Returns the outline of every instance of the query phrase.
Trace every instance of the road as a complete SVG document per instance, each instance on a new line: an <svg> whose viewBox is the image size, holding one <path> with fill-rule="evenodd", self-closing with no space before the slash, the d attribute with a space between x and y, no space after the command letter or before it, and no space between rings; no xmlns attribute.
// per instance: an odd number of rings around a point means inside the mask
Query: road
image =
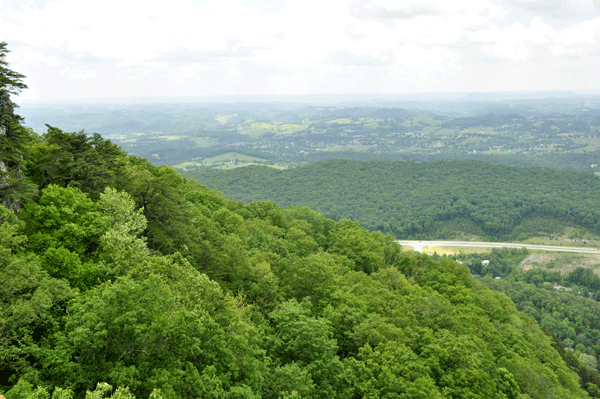
<svg viewBox="0 0 600 399"><path fill-rule="evenodd" d="M397 242L401 245L405 245L413 247L416 251L421 252L423 251L423 247L435 246L444 247L450 247L454 246L461 247L498 248L525 248L529 250L581 253L587 254L600 255L600 249L596 248L558 246L525 244L515 243L491 242L437 241L422 241L398 240Z"/></svg>

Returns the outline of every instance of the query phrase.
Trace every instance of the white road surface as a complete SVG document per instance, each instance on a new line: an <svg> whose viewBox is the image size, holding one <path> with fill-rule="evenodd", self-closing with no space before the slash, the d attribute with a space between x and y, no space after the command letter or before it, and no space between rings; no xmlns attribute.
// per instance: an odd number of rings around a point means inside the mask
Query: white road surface
<svg viewBox="0 0 600 399"><path fill-rule="evenodd" d="M447 247L455 246L460 247L500 248L525 248L529 250L581 253L587 254L600 255L600 249L593 247L574 247L560 246L538 245L514 243L492 242L438 241L424 241L398 240L399 244L413 247L417 251L422 252L424 247L434 246Z"/></svg>

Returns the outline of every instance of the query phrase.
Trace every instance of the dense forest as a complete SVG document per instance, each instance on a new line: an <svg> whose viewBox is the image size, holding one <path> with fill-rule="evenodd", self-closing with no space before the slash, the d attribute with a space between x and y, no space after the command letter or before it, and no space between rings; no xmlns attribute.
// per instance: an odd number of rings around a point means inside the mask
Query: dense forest
<svg viewBox="0 0 600 399"><path fill-rule="evenodd" d="M216 188L230 198L247 202L260 199L275 201L279 206L303 205L324 213L327 217L337 220L350 217L369 229L391 234L399 238L432 238L479 237L492 240L505 239L523 239L537 235L549 236L564 234L564 226L571 225L598 232L600 228L600 178L588 173L495 165L479 161L440 161L423 163L374 161L369 162L330 160L288 170L276 170L266 167L254 166L227 171L202 169L184 172L185 176L194 178L212 188Z"/></svg>
<svg viewBox="0 0 600 399"><path fill-rule="evenodd" d="M42 136L25 129L10 97L24 87L21 75L11 72L4 61L6 43L0 44L0 160L0 393L9 399L52 398L293 398L579 398L600 396L598 373L576 359L568 359L561 344L503 295L489 290L471 276L468 267L449 259L436 259L400 248L392 236L370 231L347 219L336 221L301 205L282 208L268 201L246 203L229 199L199 183L182 177L172 167L155 165L126 153L102 136L65 132L50 125Z"/></svg>
<svg viewBox="0 0 600 399"><path fill-rule="evenodd" d="M568 273L550 268L540 267L524 270L520 265L528 257L538 255L530 254L527 250L511 249L495 249L490 253L460 253L448 256L469 267L471 273L479 278L482 283L493 290L501 292L510 297L519 310L533 317L548 332L561 342L568 363L574 364L573 358L577 358L582 364L586 364L590 369L597 370L600 356L600 348L598 344L600 337L600 278L592 269L579 267ZM434 254L433 258L441 259Z"/></svg>

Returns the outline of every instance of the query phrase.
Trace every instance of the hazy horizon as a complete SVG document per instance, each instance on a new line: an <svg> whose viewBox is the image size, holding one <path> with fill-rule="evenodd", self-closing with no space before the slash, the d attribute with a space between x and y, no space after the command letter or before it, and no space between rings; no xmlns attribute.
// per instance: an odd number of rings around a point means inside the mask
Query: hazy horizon
<svg viewBox="0 0 600 399"><path fill-rule="evenodd" d="M13 69L25 75L28 87L16 102L79 101L86 99L107 100L129 98L177 98L227 96L300 96L327 93L332 96L345 95L428 93L474 93L529 91L583 92L600 90L600 4L593 0L562 2L551 0L416 1L374 0L174 0L169 3L108 0L5 0L0 15L0 32L10 51L7 60Z"/></svg>
<svg viewBox="0 0 600 399"><path fill-rule="evenodd" d="M600 91L590 90L588 91L533 91L479 92L445 92L399 93L394 94L380 93L356 94L328 94L282 95L235 95L148 97L65 98L61 99L34 100L25 98L24 101L20 101L22 96L14 96L12 100L24 106L81 105L115 105L188 104L202 104L271 103L287 103L301 105L331 105L342 106L346 103L367 105L371 103L400 102L451 102L487 102L555 100L570 99L600 99Z"/></svg>

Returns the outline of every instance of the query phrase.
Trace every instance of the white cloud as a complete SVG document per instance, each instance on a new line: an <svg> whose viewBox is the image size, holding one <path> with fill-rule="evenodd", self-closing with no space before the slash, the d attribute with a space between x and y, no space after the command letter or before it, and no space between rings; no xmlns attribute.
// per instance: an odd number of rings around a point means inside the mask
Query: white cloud
<svg viewBox="0 0 600 399"><path fill-rule="evenodd" d="M338 93L421 90L450 90L495 87L510 74L532 74L527 78L512 79L506 89L532 89L549 81L567 87L582 85L581 81L560 75L568 67L595 74L589 67L600 47L600 15L588 16L598 11L592 0L557 1L467 0L448 1L434 0L173 0L168 2L151 0L5 0L7 12L0 13L0 27L12 51L9 60L17 70L27 75L30 88L22 98L83 97L92 92L102 96L148 95L256 94L277 93L295 94L323 92ZM573 20L553 18L553 8L569 11Z"/></svg>
<svg viewBox="0 0 600 399"><path fill-rule="evenodd" d="M596 0L570 0L566 1L562 0L505 0L506 4L519 10L525 10L543 17L550 17L560 19L571 19L580 17L598 11L599 5Z"/></svg>
<svg viewBox="0 0 600 399"><path fill-rule="evenodd" d="M560 31L561 43L566 46L584 44L595 45L600 35L600 18L596 18L590 21L585 21Z"/></svg>

